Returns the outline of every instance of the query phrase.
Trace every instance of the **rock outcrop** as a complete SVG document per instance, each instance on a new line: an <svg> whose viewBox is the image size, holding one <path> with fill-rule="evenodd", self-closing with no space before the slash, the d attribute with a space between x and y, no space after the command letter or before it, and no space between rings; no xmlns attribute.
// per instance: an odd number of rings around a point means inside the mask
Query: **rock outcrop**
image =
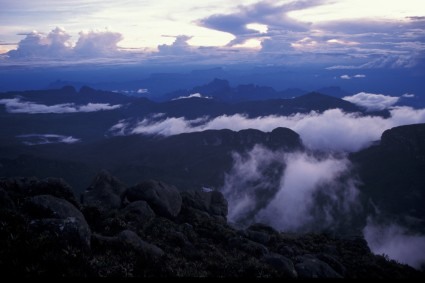
<svg viewBox="0 0 425 283"><path fill-rule="evenodd" d="M321 234L298 235L281 233L263 224L255 224L245 229L237 229L227 223L227 202L219 191L189 191L180 193L175 187L156 181L147 181L128 188L108 174L102 173L95 178L90 190L84 193L82 205L72 194L67 185L58 180L40 181L33 179L0 179L0 267L4 275L18 277L27 276L96 277L248 277L295 278L423 278L424 274L411 268L372 254L364 240L359 238L339 239ZM48 184L49 189L34 189L30 184L40 188L40 184Z"/></svg>

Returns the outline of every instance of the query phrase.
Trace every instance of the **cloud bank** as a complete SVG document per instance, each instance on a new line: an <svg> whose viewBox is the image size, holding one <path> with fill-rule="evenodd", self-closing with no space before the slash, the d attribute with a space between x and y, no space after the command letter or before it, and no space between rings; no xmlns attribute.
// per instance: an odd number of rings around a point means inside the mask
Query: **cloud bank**
<svg viewBox="0 0 425 283"><path fill-rule="evenodd" d="M22 135L16 136L20 139L22 139L24 144L29 146L46 144L59 143L73 144L74 143L79 142L82 140L72 137L73 136L68 136L52 134L29 134L27 135Z"/></svg>
<svg viewBox="0 0 425 283"><path fill-rule="evenodd" d="M37 114L42 114L53 113L57 114L66 113L91 112L104 111L118 109L123 105L113 105L101 103L89 103L85 105L76 105L73 103L60 104L52 105L45 105L27 101L23 101L18 98L13 98L11 99L0 99L0 104L5 105L7 112L12 113Z"/></svg>
<svg viewBox="0 0 425 283"><path fill-rule="evenodd" d="M399 97L388 96L381 94L377 94L361 92L352 96L348 96L341 98L364 108L368 111L377 111L387 109L395 104L399 101Z"/></svg>
<svg viewBox="0 0 425 283"><path fill-rule="evenodd" d="M364 116L353 113L345 113L339 109L328 110L322 113L312 112L308 114L297 114L290 116L268 116L252 118L239 114L229 116L225 115L214 118L203 117L189 121L183 117L169 117L164 119L156 120L146 118L134 124L127 121L121 121L111 128L111 133L123 135L134 134L157 135L171 136L183 133L210 130L229 129L235 131L246 129L257 129L265 132L269 132L278 127L284 127L289 128L300 134L304 144L309 148L313 149L331 151L344 151L353 152L369 146L374 141L378 140L385 130L398 126L425 122L425 109L417 110L407 107L397 107L390 110L390 118L384 118L377 116Z"/></svg>

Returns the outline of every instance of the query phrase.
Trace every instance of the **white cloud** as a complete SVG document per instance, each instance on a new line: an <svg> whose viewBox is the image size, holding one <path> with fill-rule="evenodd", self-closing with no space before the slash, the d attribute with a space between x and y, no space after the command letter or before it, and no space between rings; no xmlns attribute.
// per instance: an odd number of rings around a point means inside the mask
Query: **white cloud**
<svg viewBox="0 0 425 283"><path fill-rule="evenodd" d="M358 191L351 180L346 183L339 183L335 180L349 169L349 161L346 159L338 159L331 157L321 159L302 153L287 154L284 161L287 165L281 180L278 191L268 205L257 214L256 219L264 223L266 223L282 231L290 231L294 232L303 231L310 231L319 225L321 229L329 228L342 214L351 212L351 208L356 205L357 201ZM328 204L321 207L316 199L318 192L328 199ZM335 216L335 208L342 208Z"/></svg>
<svg viewBox="0 0 425 283"><path fill-rule="evenodd" d="M254 222L261 222L272 226L279 230L295 232L310 231L317 229L335 228L342 214L348 214L344 221L349 218L348 213L354 215L357 207L357 200L358 192L352 179L342 182L336 180L350 168L351 164L346 158L337 158L330 156L318 158L308 154L299 152L293 153L288 153L281 151L272 151L257 145L250 151L244 154L233 154L234 164L230 172L226 174L225 181L222 191L229 203L228 220L247 225ZM316 199L320 194L321 201L319 205Z"/></svg>
<svg viewBox="0 0 425 283"><path fill-rule="evenodd" d="M54 113L58 114L63 113L91 112L107 110L112 110L117 109L121 107L121 105L114 105L99 103L89 103L85 105L76 105L73 103L60 104L52 105L47 105L26 101L22 101L18 98L14 98L10 99L0 99L0 104L5 105L7 112L12 113L40 114L47 113Z"/></svg>
<svg viewBox="0 0 425 283"><path fill-rule="evenodd" d="M355 78L364 78L367 76L363 74L358 74L353 77Z"/></svg>
<svg viewBox="0 0 425 283"><path fill-rule="evenodd" d="M357 74L353 76L345 75L341 75L340 78L342 79L349 80L355 78L353 79L360 78L364 78L367 76L362 74L361 74Z"/></svg>
<svg viewBox="0 0 425 283"><path fill-rule="evenodd" d="M119 33L108 31L100 31L80 32L78 40L74 47L70 40L71 36L62 28L57 27L46 35L42 33L35 31L25 34L25 38L20 41L16 50L11 50L6 54L13 59L66 59L66 60L84 57L96 58L113 56L118 54L119 50L117 43L122 40L122 35Z"/></svg>
<svg viewBox="0 0 425 283"><path fill-rule="evenodd" d="M388 96L381 94L377 94L361 92L352 96L347 96L342 99L346 100L359 106L363 107L369 111L382 110L387 109L395 104L399 101L399 97Z"/></svg>
<svg viewBox="0 0 425 283"><path fill-rule="evenodd" d="M402 95L402 97L407 98L414 98L415 96L415 94L412 94L406 93Z"/></svg>
<svg viewBox="0 0 425 283"><path fill-rule="evenodd" d="M211 97L205 96L201 95L203 94L197 93L193 93L195 94L191 94L188 96L181 96L177 98L171 99L174 100L186 99L193 98L198 98L211 99Z"/></svg>
<svg viewBox="0 0 425 283"><path fill-rule="evenodd" d="M398 261L399 262L407 264L419 269L425 265L425 236L411 233L405 228L395 224L384 225L375 223L372 219L368 219L368 225L364 228L363 233L366 240L373 253L381 255L386 255L390 258Z"/></svg>
<svg viewBox="0 0 425 283"><path fill-rule="evenodd" d="M224 115L211 119L204 117L193 120L188 120L182 117L173 117L155 121L146 118L134 125L127 122L120 121L120 132L127 134L142 134L153 135L157 134L168 136L177 134L215 129L229 129L235 131L246 129L257 129L265 132L269 132L278 127L287 127L300 134L304 144L311 149L338 151L357 151L368 146L374 141L378 140L384 131L396 126L425 122L425 109L417 110L407 107L397 107L390 110L391 117L387 118L376 116L364 116L353 113L345 113L339 109L328 110L322 113L313 112L306 114L297 114L290 116L269 116L250 118L240 114L230 116Z"/></svg>
<svg viewBox="0 0 425 283"><path fill-rule="evenodd" d="M79 32L79 38L73 50L75 54L86 57L101 57L105 56L107 57L115 55L119 52L117 45L123 38L121 34L119 33L108 31L92 31L88 32Z"/></svg>
<svg viewBox="0 0 425 283"><path fill-rule="evenodd" d="M70 144L75 143L80 141L80 139L75 138L71 136L58 135L52 134L27 134L29 135L24 135L16 136L21 139L22 139L24 144L32 146L33 145L38 145L56 143L63 143Z"/></svg>

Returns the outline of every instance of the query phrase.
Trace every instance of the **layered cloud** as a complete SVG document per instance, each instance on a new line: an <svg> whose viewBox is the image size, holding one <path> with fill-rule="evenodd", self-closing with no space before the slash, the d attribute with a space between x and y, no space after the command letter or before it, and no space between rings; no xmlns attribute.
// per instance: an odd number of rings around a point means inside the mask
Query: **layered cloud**
<svg viewBox="0 0 425 283"><path fill-rule="evenodd" d="M382 133L386 130L396 126L425 122L425 109L417 110L407 107L397 107L390 110L390 117L386 118L375 116L364 116L354 113L345 113L339 109L328 110L322 113L312 112L308 114L297 114L290 116L269 116L250 118L240 114L229 116L225 115L214 118L203 117L192 120L188 120L182 117L169 117L161 120L146 118L135 124L125 121L121 121L111 129L112 133L124 135L129 134L161 135L168 136L177 134L215 129L228 129L236 131L244 129L257 129L262 131L269 132L278 127L287 127L299 133L305 145L313 149L337 151L356 151L366 147L374 141L379 140Z"/></svg>
<svg viewBox="0 0 425 283"><path fill-rule="evenodd" d="M53 134L27 134L29 135L24 135L16 136L20 139L21 139L24 144L29 146L38 145L57 143L62 143L71 144L79 142L81 140L70 136L59 135Z"/></svg>
<svg viewBox="0 0 425 283"><path fill-rule="evenodd" d="M60 104L52 105L45 105L27 101L23 101L18 98L13 98L11 99L0 99L0 104L5 105L7 112L12 113L38 114L53 113L57 114L66 113L89 112L112 110L117 109L121 107L121 105L113 105L101 103L89 103L85 105L76 105L73 103Z"/></svg>
<svg viewBox="0 0 425 283"><path fill-rule="evenodd" d="M384 19L371 16L360 21L355 17L348 17L356 11L340 11L336 13L331 8L337 4L322 0L306 1L302 0L288 1L238 1L230 3L220 2L196 4L196 9L189 1L183 1L178 4L168 4L165 12L162 1L142 4L156 8L152 10L130 0L135 9L107 1L69 6L70 11L63 10L66 4L62 4L59 9L64 17L64 26L71 28L74 35L88 27L104 27L113 22L120 32L102 31L81 32L72 39L71 35L58 27L46 35L39 32L26 33L24 39L19 42L16 50L11 50L3 64L11 64L18 59L39 59L39 63L48 62L47 58L56 59L55 63L72 64L88 58L96 59L105 58L105 62L115 61L126 63L158 61L163 62L181 62L226 63L242 62L289 65L318 64L334 69L405 68L414 67L423 60L425 50L423 17L412 9L412 15L401 19L399 15L392 15ZM53 23L61 23L59 15L50 10L51 22L40 26L44 29ZM72 14L76 12L80 23L66 24ZM330 11L312 18L316 9L330 9ZM14 11L18 9L13 4L7 4L4 9ZM16 31L8 22L4 22L5 29ZM346 13L347 17L343 18L334 16ZM330 16L329 21L320 17L324 15ZM37 21L49 21L40 16ZM176 38L174 43L170 42L169 37ZM312 14L302 14L307 11L313 11ZM94 13L92 17L88 17L86 13ZM376 9L373 13L380 14L380 10ZM117 43L127 47L119 48ZM33 27L25 26L26 31ZM26 60L27 65L34 62ZM45 7L45 12L49 11L49 7ZM102 13L96 13L97 8ZM171 14L166 18L164 14ZM113 8L116 12L111 14Z"/></svg>
<svg viewBox="0 0 425 283"><path fill-rule="evenodd" d="M377 94L362 92L359 93L352 96L347 96L343 98L345 100L364 108L369 111L377 111L387 109L396 104L400 99L399 97L388 96L381 94Z"/></svg>

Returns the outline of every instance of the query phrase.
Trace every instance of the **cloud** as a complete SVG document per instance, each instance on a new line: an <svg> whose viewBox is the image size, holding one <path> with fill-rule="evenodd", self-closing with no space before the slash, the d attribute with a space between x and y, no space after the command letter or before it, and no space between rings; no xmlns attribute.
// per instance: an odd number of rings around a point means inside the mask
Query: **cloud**
<svg viewBox="0 0 425 283"><path fill-rule="evenodd" d="M26 135L22 135L16 136L21 139L22 139L24 144L29 146L56 143L62 143L71 144L82 141L79 139L75 138L71 136L58 135L52 134L30 134Z"/></svg>
<svg viewBox="0 0 425 283"><path fill-rule="evenodd" d="M405 228L396 224L378 224L371 218L369 218L367 226L363 229L363 233L366 240L373 253L381 255L386 255L390 258L402 263L407 264L418 269L425 267L425 236L411 233Z"/></svg>
<svg viewBox="0 0 425 283"><path fill-rule="evenodd" d="M335 229L336 222L340 220L342 215L346 215L345 221L349 220L349 214L353 215L358 202L358 191L355 185L357 183L351 179L344 182L338 180L338 178L348 171L350 164L346 158L338 159L331 156L324 158L319 158L303 153L293 153L286 155L285 159L286 167L280 182L278 191L274 197L265 208L260 211L256 216L256 220L270 225L281 231L295 232L310 231L317 229L323 230L330 228ZM320 203L317 199L320 194Z"/></svg>
<svg viewBox="0 0 425 283"><path fill-rule="evenodd" d="M27 101L23 101L17 97L12 99L0 99L0 104L5 105L7 112L12 113L40 114L47 113L54 113L58 114L65 113L90 112L102 111L118 109L122 105L114 105L98 103L89 103L85 105L75 105L74 103L70 103L53 105L45 105Z"/></svg>
<svg viewBox="0 0 425 283"><path fill-rule="evenodd" d="M361 92L352 96L348 96L341 98L362 107L369 111L377 111L387 109L395 104L399 101L399 97L388 96L380 94L377 94Z"/></svg>
<svg viewBox="0 0 425 283"><path fill-rule="evenodd" d="M73 50L77 55L88 57L107 57L116 55L119 51L117 45L123 38L121 34L116 32L106 31L92 31L88 32L79 32L79 38Z"/></svg>
<svg viewBox="0 0 425 283"><path fill-rule="evenodd" d="M264 208L277 191L282 173L285 153L280 151L274 152L256 144L252 150L244 154L233 153L233 166L229 173L225 174L225 181L221 191L229 203L229 210L228 217L229 221L248 224L253 221L255 216L260 209Z"/></svg>
<svg viewBox="0 0 425 283"><path fill-rule="evenodd" d="M409 107L396 107L390 110L390 117L384 118L377 116L364 116L354 113L345 113L339 109L332 109L321 113L313 112L306 114L297 114L290 116L269 116L250 118L240 114L229 116L225 115L213 118L203 117L189 121L183 117L170 117L159 120L154 120L147 118L134 124L127 121L120 121L120 133L126 134L162 135L167 136L190 132L194 132L215 129L229 129L235 131L246 129L257 129L265 132L269 132L278 127L287 127L300 134L304 144L311 149L354 152L369 146L372 142L378 140L385 130L398 126L425 122L425 109L416 110Z"/></svg>
<svg viewBox="0 0 425 283"><path fill-rule="evenodd" d="M172 99L173 100L187 99L192 98L196 98L211 99L211 97L205 96L201 95L203 94L197 93L193 93L195 94L191 94L188 96L182 96Z"/></svg>
<svg viewBox="0 0 425 283"><path fill-rule="evenodd" d="M359 74L352 76L351 76L344 74L346 75L341 75L340 78L345 80L349 80L355 78L353 79L360 78L365 78L366 76L367 75Z"/></svg>
<svg viewBox="0 0 425 283"><path fill-rule="evenodd" d="M273 34L273 30L303 32L309 30L309 23L301 22L286 15L288 12L322 4L324 2L316 0L314 1L294 1L283 4L276 4L270 1L262 1L252 5L246 6L239 6L238 11L231 14L218 14L212 15L199 21L201 26L220 31L230 33L237 37L228 44L230 46L241 44L250 39L266 35ZM267 27L267 33L265 28L261 29L253 28L253 24Z"/></svg>
<svg viewBox="0 0 425 283"><path fill-rule="evenodd" d="M100 31L80 32L78 40L74 47L70 40L71 36L62 28L57 27L46 35L36 31L24 34L25 38L20 41L16 50L12 50L6 53L12 59L57 59L70 60L83 57L97 58L102 57L109 57L117 54L119 50L117 43L122 40L122 34L109 31Z"/></svg>
<svg viewBox="0 0 425 283"><path fill-rule="evenodd" d="M344 221L349 219L348 214L354 215L357 208L357 202L358 192L355 186L356 182L352 180L338 181L340 177L348 171L351 165L346 158L337 158L330 156L320 158L302 152L290 153L279 151L272 151L257 145L250 151L244 154L233 154L234 162L233 168L225 177L225 182L222 191L229 203L229 220L241 224L248 225L254 222L261 222L272 226L281 231L294 232L320 230L329 228L336 229L341 215L347 215ZM317 200L319 196L321 200L319 204Z"/></svg>
<svg viewBox="0 0 425 283"><path fill-rule="evenodd" d="M414 98L415 96L415 94L412 94L406 93L401 96L404 98Z"/></svg>

